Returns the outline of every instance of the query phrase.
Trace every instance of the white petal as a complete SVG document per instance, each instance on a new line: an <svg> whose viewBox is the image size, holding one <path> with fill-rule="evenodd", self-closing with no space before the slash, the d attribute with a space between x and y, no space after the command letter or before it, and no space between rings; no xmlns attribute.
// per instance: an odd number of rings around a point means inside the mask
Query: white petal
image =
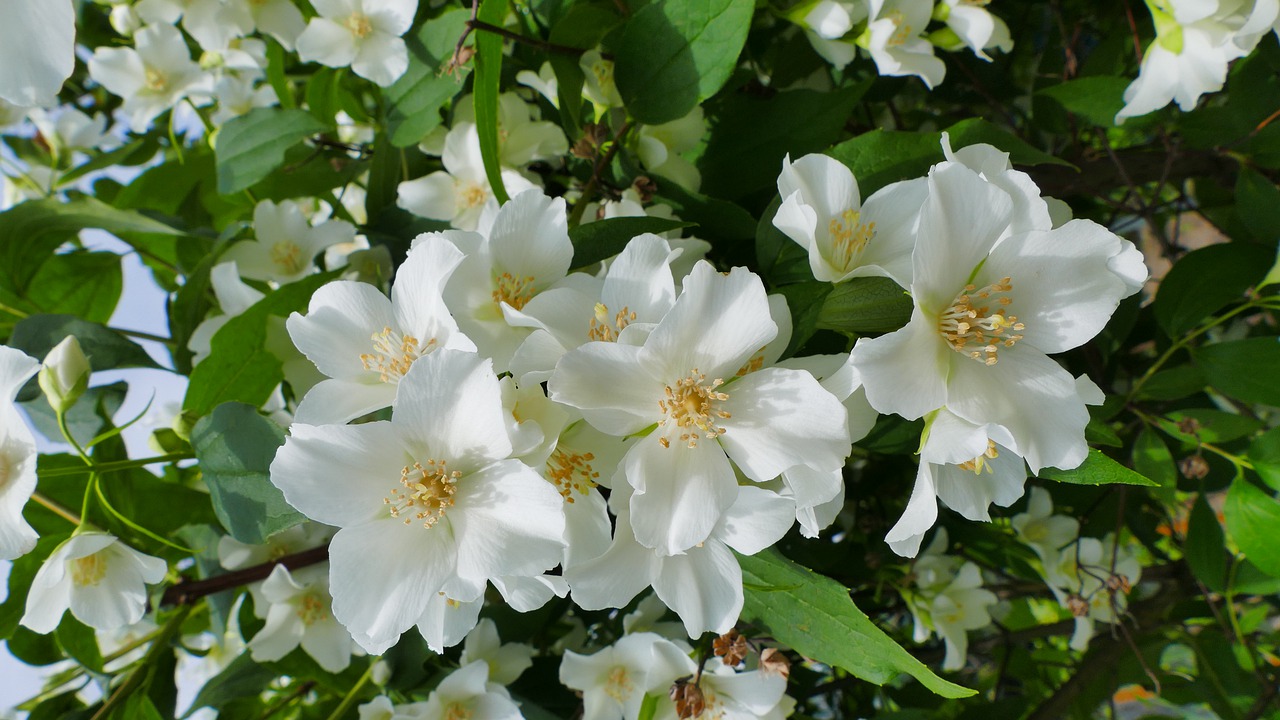
<svg viewBox="0 0 1280 720"><path fill-rule="evenodd" d="M270 607L264 626L247 645L255 662L269 662L279 660L297 648L303 637L304 626L293 607L287 604L275 604Z"/></svg>
<svg viewBox="0 0 1280 720"><path fill-rule="evenodd" d="M458 202L454 178L444 171L436 171L425 176L400 183L397 189L397 206L421 217L439 220L453 220L458 211Z"/></svg>
<svg viewBox="0 0 1280 720"><path fill-rule="evenodd" d="M459 464L456 469L463 472L485 465L494 460L508 457L512 449L505 427L499 383L490 362L473 353L443 349L416 360L400 383L393 420L403 428L412 441L427 451L431 458Z"/></svg>
<svg viewBox="0 0 1280 720"><path fill-rule="evenodd" d="M753 555L779 542L793 524L795 516L795 502L763 488L751 486L740 487L737 499L725 513L715 534L716 538L743 555Z"/></svg>
<svg viewBox="0 0 1280 720"><path fill-rule="evenodd" d="M659 567L659 560L653 551L637 543L626 515L620 515L616 526L613 543L607 551L596 559L566 568L565 577L569 583L574 602L583 609L592 610L623 607L650 584Z"/></svg>
<svg viewBox="0 0 1280 720"><path fill-rule="evenodd" d="M737 496L738 488L732 467L717 443L704 440L691 448L675 439L665 448L659 442L660 435L656 432L638 441L627 454L620 470L635 491L630 500L631 519L637 542L666 556L681 553L705 540Z"/></svg>
<svg viewBox="0 0 1280 720"><path fill-rule="evenodd" d="M283 447L279 449L271 465L271 482L281 489L290 505L317 521L336 526L343 526L388 516L387 506L382 500L400 487L401 470L413 462L413 457L406 450L400 433L387 421L350 426L330 426L316 427L295 423Z"/></svg>
<svg viewBox="0 0 1280 720"><path fill-rule="evenodd" d="M579 409L591 425L608 434L626 436L639 431L659 420L662 412L657 402L664 397L664 384L643 361L642 348L615 343L589 343L567 353L561 358L548 382L549 397L555 401Z"/></svg>
<svg viewBox="0 0 1280 720"><path fill-rule="evenodd" d="M887 535L885 539L895 553L905 557L913 557L917 554L924 535L936 522L938 511L933 475L935 467L927 462L920 462L915 485L903 515Z"/></svg>
<svg viewBox="0 0 1280 720"><path fill-rule="evenodd" d="M953 354L939 333L936 322L932 322L917 308L907 326L895 332L872 339L859 339L852 352L853 364L861 377L867 398L872 407L883 413L896 413L908 419L916 419L937 408L947 404L949 355Z"/></svg>
<svg viewBox="0 0 1280 720"><path fill-rule="evenodd" d="M640 322L659 322L675 303L675 285L669 265L675 256L668 241L651 233L637 236L630 241L624 250L611 264L601 292L601 300L612 313L621 312L624 308L635 313Z"/></svg>
<svg viewBox="0 0 1280 720"><path fill-rule="evenodd" d="M776 368L768 368L745 375L722 389L730 396L721 406L731 416L722 421L727 432L720 436L719 442L748 477L757 481L767 481L796 465L805 464L820 470L833 470L842 467L850 449L845 408L835 396L828 392L808 372Z"/></svg>
<svg viewBox="0 0 1280 720"><path fill-rule="evenodd" d="M75 66L75 8L70 0L43 0L37 3L26 0L3 0L0 4L0 16L5 18L0 25L0 66L5 69L0 75L0 99L16 105L26 107L51 104Z"/></svg>
<svg viewBox="0 0 1280 720"><path fill-rule="evenodd" d="M299 403L294 415L295 422L314 425L342 424L361 416L392 405L396 396L397 385L389 383L368 384L337 379L326 379L311 387Z"/></svg>
<svg viewBox="0 0 1280 720"><path fill-rule="evenodd" d="M663 558L661 568L653 583L656 592L663 602L680 616L690 637L697 637L706 632L724 633L736 623L743 604L741 570L735 557L725 545L711 539L701 547L692 549L685 555Z"/></svg>
<svg viewBox="0 0 1280 720"><path fill-rule="evenodd" d="M420 235L415 241L403 264L398 268L392 290L392 301L400 326L422 344L438 338L441 346L449 335L457 332L457 327L443 301L443 288L463 259L463 253L442 235Z"/></svg>
<svg viewBox="0 0 1280 720"><path fill-rule="evenodd" d="M305 62L317 62L330 67L346 67L356 59L358 49L355 36L351 31L336 22L325 17L312 18L306 29L297 37L296 48L299 58Z"/></svg>
<svg viewBox="0 0 1280 720"><path fill-rule="evenodd" d="M392 84L406 72L409 63L407 47L403 39L376 31L359 43L355 58L351 62L352 70L358 75L367 79L382 87L386 87Z"/></svg>
<svg viewBox="0 0 1280 720"><path fill-rule="evenodd" d="M564 277L568 272L573 256L573 247L568 235L564 199L547 197L540 189L532 189L515 196L500 209L488 239L496 264L516 278L532 277L540 288Z"/></svg>
<svg viewBox="0 0 1280 720"><path fill-rule="evenodd" d="M388 327L400 332L390 301L370 284L348 281L335 281L320 287L310 298L307 316L292 313L286 323L291 338L300 351L312 361L322 373L330 377L371 382L377 379L377 373L365 368L360 355L375 352L372 336Z"/></svg>
<svg viewBox="0 0 1280 720"><path fill-rule="evenodd" d="M563 551L564 518L562 499L550 484L528 467L514 459L497 463L460 479L454 507L449 513L458 542L458 574L465 579L481 581L506 575L535 575L558 565Z"/></svg>

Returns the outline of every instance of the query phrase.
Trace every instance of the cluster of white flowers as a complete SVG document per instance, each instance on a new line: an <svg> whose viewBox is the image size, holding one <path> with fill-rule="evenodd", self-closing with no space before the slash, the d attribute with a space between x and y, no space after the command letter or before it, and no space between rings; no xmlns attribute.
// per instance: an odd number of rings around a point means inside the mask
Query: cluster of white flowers
<svg viewBox="0 0 1280 720"><path fill-rule="evenodd" d="M801 27L815 51L838 69L842 69L855 59L859 47L872 59L882 76L917 76L930 88L942 83L946 70L944 63L935 54L935 48L953 51L968 48L979 58L990 61L987 50L1011 51L1013 43L1008 26L986 8L990 0L860 0L812 0L798 4L786 16ZM928 26L935 21L943 25L931 31Z"/></svg>
<svg viewBox="0 0 1280 720"><path fill-rule="evenodd" d="M945 161L933 167L927 177L885 186L862 205L856 181L844 165L817 154L786 164L777 184L783 201L773 223L808 252L815 279L835 281L869 275L888 277L909 289L914 307L910 322L899 331L857 341L851 361L874 410L926 421L916 486L903 517L886 538L896 552L912 557L937 517L936 497L971 520L988 520L991 503L1007 506L1021 497L1028 469L1077 467L1086 457L1087 404L1101 403L1101 393L1087 377L1075 378L1047 356L1082 345L1101 331L1122 299L1138 291L1148 275L1140 253L1132 244L1090 220L1053 220L1056 209L1026 174L1012 169L1007 155L988 145L974 145L953 152L944 134Z"/></svg>
<svg viewBox="0 0 1280 720"><path fill-rule="evenodd" d="M996 594L983 588L982 570L975 563L947 554L948 536L945 529L940 529L927 549L914 561L912 585L903 592L914 621L914 641L923 642L935 633L943 638L945 647L944 670L957 670L964 667L968 644L967 632L990 625L992 608L997 602Z"/></svg>
<svg viewBox="0 0 1280 720"><path fill-rule="evenodd" d="M1124 96L1125 106L1116 114L1116 121L1147 114L1174 102L1184 111L1192 110L1203 94L1220 90L1225 82L1229 63L1250 53L1265 35L1274 31L1280 38L1280 3L1275 0L1145 0L1156 29L1156 37L1144 53L1139 76L1126 90Z"/></svg>

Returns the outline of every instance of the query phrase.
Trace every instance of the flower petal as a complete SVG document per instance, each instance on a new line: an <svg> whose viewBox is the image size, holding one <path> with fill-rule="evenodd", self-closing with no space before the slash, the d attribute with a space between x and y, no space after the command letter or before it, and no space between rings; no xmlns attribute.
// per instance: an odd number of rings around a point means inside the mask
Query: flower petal
<svg viewBox="0 0 1280 720"><path fill-rule="evenodd" d="M393 489L399 489L401 470L414 461L406 449L400 432L389 422L382 421L352 426L313 426L295 423L291 428L291 433L271 464L271 480L284 494L288 503L313 519L333 526L346 526L388 516L387 507L383 501Z"/></svg>
<svg viewBox="0 0 1280 720"><path fill-rule="evenodd" d="M744 602L740 567L732 552L722 543L711 539L700 547L694 548L684 555L663 558L659 573L652 583L660 599L679 615L690 637L698 637L708 631L725 633L736 623Z"/></svg>
<svg viewBox="0 0 1280 720"><path fill-rule="evenodd" d="M834 470L842 466L850 450L847 426L847 413L842 403L807 372L777 368L766 368L740 377L722 389L729 397L720 406L731 416L722 421L727 431L719 437L720 444L748 478L761 482L773 479L791 467L803 464L821 470Z"/></svg>

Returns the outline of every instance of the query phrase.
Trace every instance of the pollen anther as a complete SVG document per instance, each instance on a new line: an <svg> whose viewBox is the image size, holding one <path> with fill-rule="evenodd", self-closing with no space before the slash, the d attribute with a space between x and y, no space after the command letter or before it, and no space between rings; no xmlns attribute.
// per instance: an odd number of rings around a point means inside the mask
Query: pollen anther
<svg viewBox="0 0 1280 720"><path fill-rule="evenodd" d="M448 472L445 462L432 459L424 466L416 461L412 467L407 466L402 469L400 483L404 489L396 488L383 501L389 508L391 517L399 518L403 514L408 515L403 522L408 525L415 520L421 520L424 528L431 528L444 517L448 508L453 506L457 483L462 474L457 471Z"/></svg>
<svg viewBox="0 0 1280 720"><path fill-rule="evenodd" d="M667 385L664 391L665 397L659 400L659 405L666 417L658 423L664 427L670 421L683 431L677 437L690 448L695 448L700 438L714 439L725 433L726 429L716 425L717 420L731 418L730 413L717 407L718 403L728 400L729 394L715 390L725 382L718 377L705 385L706 376L694 368L687 377L677 380L674 387ZM669 447L669 439L664 435L659 438L664 447Z"/></svg>
<svg viewBox="0 0 1280 720"><path fill-rule="evenodd" d="M407 373L409 368L415 360L429 353L435 347L436 339L432 338L425 343L410 335L402 335L388 326L371 336L374 352L360 354L360 360L365 370L378 372L381 382L397 382Z"/></svg>
<svg viewBox="0 0 1280 720"><path fill-rule="evenodd" d="M999 347L1010 347L1023 338L1024 323L1018 321L1018 317L1007 312L1013 301L1009 294L1013 289L1010 277L1005 277L997 282L979 289L971 284L966 286L949 307L941 314L938 327L944 339L953 350L990 366L997 364Z"/></svg>

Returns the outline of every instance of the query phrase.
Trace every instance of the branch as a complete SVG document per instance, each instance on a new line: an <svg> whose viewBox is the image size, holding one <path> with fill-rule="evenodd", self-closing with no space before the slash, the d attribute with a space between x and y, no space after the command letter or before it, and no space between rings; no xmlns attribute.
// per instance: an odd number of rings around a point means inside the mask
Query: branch
<svg viewBox="0 0 1280 720"><path fill-rule="evenodd" d="M201 598L268 577L276 565L282 565L291 570L323 562L328 559L328 545L288 555L257 565L200 580L184 581L165 590L160 601L160 606L189 604Z"/></svg>
<svg viewBox="0 0 1280 720"><path fill-rule="evenodd" d="M1158 182L1164 177L1179 179L1194 177L1208 177L1227 187L1233 187L1239 165L1233 158L1210 151L1182 150L1172 162L1162 147L1120 149L1114 152L1115 158L1105 155L1095 158L1068 158L1079 170L1056 165L1043 165L1025 169L1032 177L1045 195L1060 198L1095 194L1102 190Z"/></svg>

